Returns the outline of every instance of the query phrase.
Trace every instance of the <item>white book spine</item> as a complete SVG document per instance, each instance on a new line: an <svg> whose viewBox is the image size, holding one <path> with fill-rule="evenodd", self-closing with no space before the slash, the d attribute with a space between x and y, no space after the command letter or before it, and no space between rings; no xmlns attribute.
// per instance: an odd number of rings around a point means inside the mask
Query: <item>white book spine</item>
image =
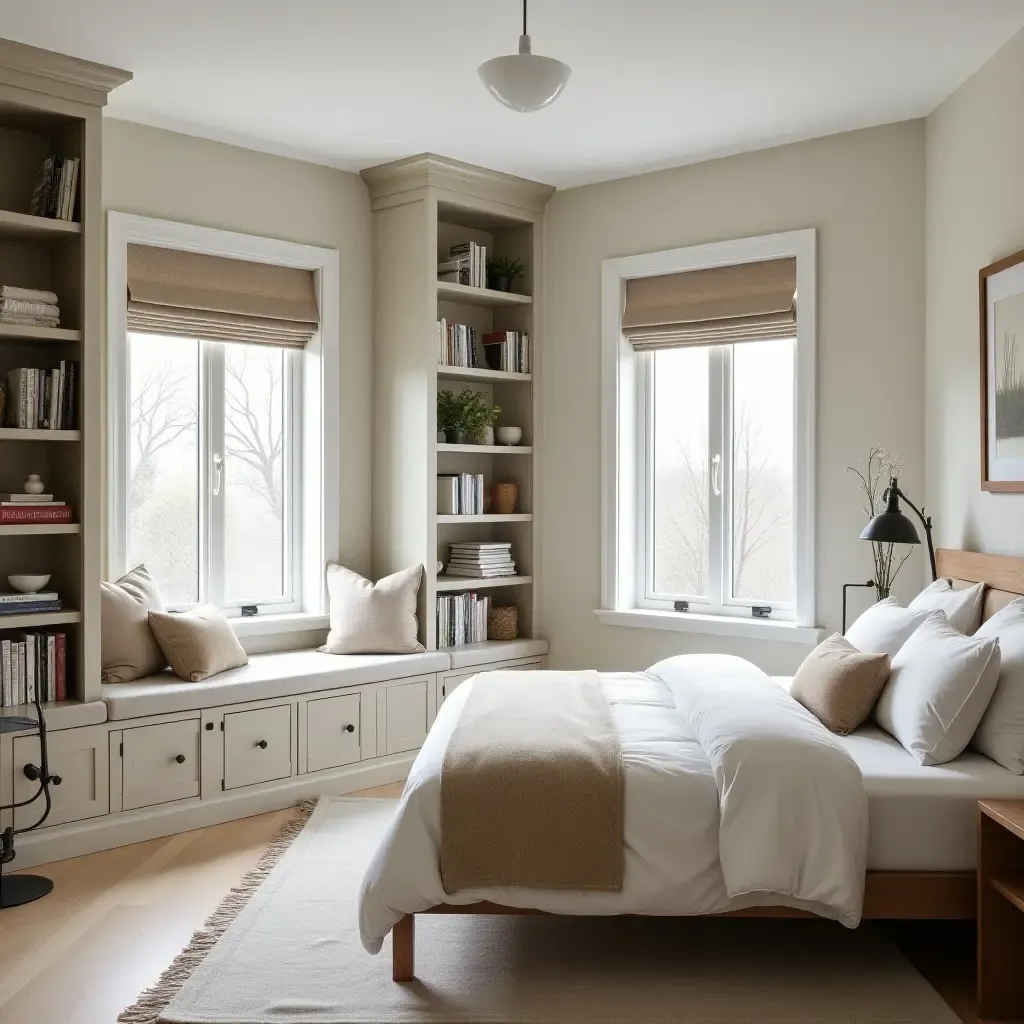
<svg viewBox="0 0 1024 1024"><path fill-rule="evenodd" d="M0 644L0 705L5 706L13 705L11 686L12 680L12 665L11 650L12 644L9 639L4 639Z"/></svg>
<svg viewBox="0 0 1024 1024"><path fill-rule="evenodd" d="M45 696L47 701L54 701L56 697L56 638L55 634L49 634L46 638L46 692Z"/></svg>

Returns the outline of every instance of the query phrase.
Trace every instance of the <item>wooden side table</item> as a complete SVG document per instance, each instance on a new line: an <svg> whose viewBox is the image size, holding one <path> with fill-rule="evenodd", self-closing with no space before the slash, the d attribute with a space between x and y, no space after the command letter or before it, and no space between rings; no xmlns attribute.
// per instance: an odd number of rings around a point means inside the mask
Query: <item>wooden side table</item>
<svg viewBox="0 0 1024 1024"><path fill-rule="evenodd" d="M977 881L978 889L977 924L978 1014L982 1019L1004 1020L1024 1017L1024 800L979 800L979 847Z"/></svg>

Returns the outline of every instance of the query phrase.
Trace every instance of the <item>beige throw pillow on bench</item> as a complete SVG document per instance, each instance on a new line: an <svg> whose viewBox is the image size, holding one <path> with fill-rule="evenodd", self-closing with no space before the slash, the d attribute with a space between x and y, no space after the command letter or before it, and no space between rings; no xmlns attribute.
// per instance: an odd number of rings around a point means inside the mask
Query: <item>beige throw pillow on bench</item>
<svg viewBox="0 0 1024 1024"><path fill-rule="evenodd" d="M152 612L148 618L152 632L175 674L183 680L197 682L224 671L247 664L247 656L227 619L216 606L202 605L189 612L179 614Z"/></svg>
<svg viewBox="0 0 1024 1024"><path fill-rule="evenodd" d="M163 612L164 608L157 586L144 565L140 565L114 582L101 581L101 678L104 683L124 683L159 672L166 667L167 662L150 628L149 612Z"/></svg>
<svg viewBox="0 0 1024 1024"><path fill-rule="evenodd" d="M831 731L840 735L846 735L858 728L869 716L885 686L890 672L890 657L886 654L866 654L859 651L841 635L836 632L811 652L798 669L790 689L791 696L809 710Z"/></svg>
<svg viewBox="0 0 1024 1024"><path fill-rule="evenodd" d="M422 576L421 565L405 569L379 580L375 585L357 573L335 563L327 565L327 583L330 602L330 630L326 645L319 650L332 654L411 654L424 652L424 648L418 640L417 599Z"/></svg>

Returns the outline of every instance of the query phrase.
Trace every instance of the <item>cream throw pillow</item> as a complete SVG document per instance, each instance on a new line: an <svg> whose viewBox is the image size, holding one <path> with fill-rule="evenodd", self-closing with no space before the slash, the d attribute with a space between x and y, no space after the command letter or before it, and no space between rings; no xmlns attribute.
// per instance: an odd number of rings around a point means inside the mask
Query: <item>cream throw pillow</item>
<svg viewBox="0 0 1024 1024"><path fill-rule="evenodd" d="M981 625L973 639L997 638L1000 646L1000 674L994 695L972 740L973 747L1017 775L1024 775L1024 597L1013 601Z"/></svg>
<svg viewBox="0 0 1024 1024"><path fill-rule="evenodd" d="M904 609L894 597L888 597L868 608L846 631L845 638L860 652L877 654L884 653L893 657L914 632L929 616L937 617L942 613L925 609Z"/></svg>
<svg viewBox="0 0 1024 1024"><path fill-rule="evenodd" d="M115 582L101 581L101 678L104 683L124 683L159 672L166 667L167 661L150 629L149 618L150 611L163 612L164 608L157 586L144 565L139 565Z"/></svg>
<svg viewBox="0 0 1024 1024"><path fill-rule="evenodd" d="M840 735L848 734L860 726L869 716L889 677L890 659L887 654L863 654L840 634L835 633L813 650L799 667L790 688L791 696L810 711L831 731Z"/></svg>
<svg viewBox="0 0 1024 1024"><path fill-rule="evenodd" d="M197 682L224 671L247 664L247 656L224 614L214 605L202 605L189 612L177 614L154 612L150 614L150 624L154 635L175 674L183 680Z"/></svg>
<svg viewBox="0 0 1024 1024"><path fill-rule="evenodd" d="M416 566L401 570L373 584L357 573L335 563L329 563L327 569L327 583L330 602L330 630L326 645L319 650L333 654L410 654L423 652L424 648L418 641L417 599L422 576L422 566Z"/></svg>
<svg viewBox="0 0 1024 1024"><path fill-rule="evenodd" d="M954 588L948 580L940 578L936 580L918 594L908 606L911 611L932 610L942 610L951 626L966 635L973 635L980 626L985 586L982 582L960 590Z"/></svg>

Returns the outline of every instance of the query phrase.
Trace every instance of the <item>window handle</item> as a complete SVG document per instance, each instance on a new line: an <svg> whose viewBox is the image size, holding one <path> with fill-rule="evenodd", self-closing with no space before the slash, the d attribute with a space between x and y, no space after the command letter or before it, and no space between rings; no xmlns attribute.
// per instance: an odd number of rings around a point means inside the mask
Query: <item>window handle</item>
<svg viewBox="0 0 1024 1024"><path fill-rule="evenodd" d="M218 496L221 489L223 470L223 457L219 452L213 455L213 474L212 495Z"/></svg>
<svg viewBox="0 0 1024 1024"><path fill-rule="evenodd" d="M712 464L711 485L714 496L721 496L720 482L721 454L715 454L712 459Z"/></svg>

